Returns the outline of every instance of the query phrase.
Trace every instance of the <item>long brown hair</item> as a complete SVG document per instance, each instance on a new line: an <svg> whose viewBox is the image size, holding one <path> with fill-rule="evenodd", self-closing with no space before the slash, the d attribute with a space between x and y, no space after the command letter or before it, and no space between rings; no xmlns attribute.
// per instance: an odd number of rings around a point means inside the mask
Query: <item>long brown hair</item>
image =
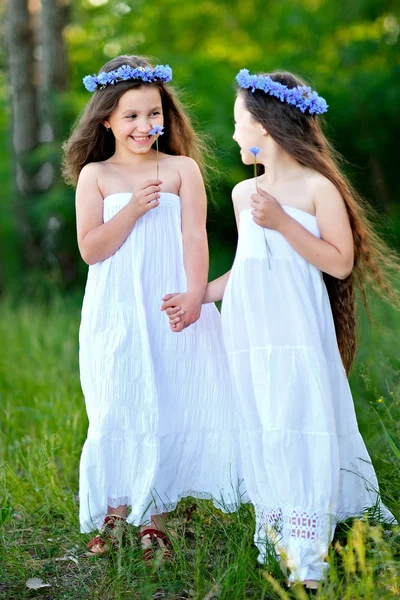
<svg viewBox="0 0 400 600"><path fill-rule="evenodd" d="M367 217L371 210L340 169L343 160L323 134L320 123L320 117L306 113L261 91L254 91L241 89L237 92L243 97L246 107L255 121L260 122L276 142L300 163L322 174L334 184L341 194L347 207L354 243L354 266L351 274L344 281L324 273L324 278L329 295L339 349L346 372L350 371L356 351L356 310L355 287L360 291L364 304L368 312L366 290L369 285L394 304L399 306L399 300L395 296L388 281L388 275L399 272L399 259L375 233ZM298 77L283 70L269 74L271 78L291 88L300 85L308 85Z"/></svg>
<svg viewBox="0 0 400 600"><path fill-rule="evenodd" d="M111 157L115 151L115 139L112 131L108 132L102 123L108 118L115 108L121 96L128 90L137 88L141 86L153 86L159 89L161 97L164 119L165 134L159 138L159 150L168 154L189 156L194 159L199 166L204 178L208 178L205 160L209 153L208 147L195 131L188 115L177 95L173 87L161 82L146 83L134 80L120 82L115 85L110 85L103 89L96 90L83 112L75 124L71 135L63 146L64 155L62 169L64 178L67 183L76 184L81 170L86 164L105 160ZM137 56L121 55L111 60L101 68L101 72L108 72L114 70L123 65L128 65L134 68L152 66L146 58Z"/></svg>

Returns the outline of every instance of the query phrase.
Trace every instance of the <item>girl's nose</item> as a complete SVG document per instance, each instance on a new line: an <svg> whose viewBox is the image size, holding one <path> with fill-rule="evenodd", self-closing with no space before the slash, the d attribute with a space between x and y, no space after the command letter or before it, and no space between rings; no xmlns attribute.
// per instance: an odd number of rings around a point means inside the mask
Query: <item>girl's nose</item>
<svg viewBox="0 0 400 600"><path fill-rule="evenodd" d="M143 121L137 124L137 130L141 133L148 134L151 129L151 124L147 121Z"/></svg>

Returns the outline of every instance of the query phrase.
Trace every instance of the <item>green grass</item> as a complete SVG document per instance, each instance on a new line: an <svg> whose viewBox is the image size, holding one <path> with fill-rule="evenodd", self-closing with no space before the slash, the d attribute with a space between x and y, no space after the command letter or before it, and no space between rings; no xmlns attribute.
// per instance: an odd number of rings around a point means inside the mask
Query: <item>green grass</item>
<svg viewBox="0 0 400 600"><path fill-rule="evenodd" d="M305 597L301 589L288 594L282 586L283 578L273 558L265 568L257 567L256 552L252 545L253 515L250 506L243 506L237 514L223 516L207 502L185 499L168 520L177 533L174 563L148 569L143 565L135 527L129 528L129 545L110 559L97 559L85 556L85 543L91 536L79 534L77 497L79 456L86 433L87 421L79 381L77 354L77 336L79 320L79 301L57 299L46 305L13 304L9 301L0 302L0 428L0 599L19 600L24 598L133 600L192 599L284 599ZM398 375L400 315L378 303L374 310L377 321L369 330L363 318L363 341L351 380L361 430L375 465L384 501L400 520L400 380ZM355 521L338 527L331 549L329 578L317 596L322 599L391 599L399 596L400 530L378 524ZM34 591L24 585L31 577L38 577L51 586Z"/></svg>

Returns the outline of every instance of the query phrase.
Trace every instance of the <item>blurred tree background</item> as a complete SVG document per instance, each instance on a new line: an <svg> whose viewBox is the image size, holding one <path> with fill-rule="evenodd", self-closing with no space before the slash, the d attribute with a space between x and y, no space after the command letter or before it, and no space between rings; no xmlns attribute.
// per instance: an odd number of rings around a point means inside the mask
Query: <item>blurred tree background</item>
<svg viewBox="0 0 400 600"><path fill-rule="evenodd" d="M400 186L397 163L397 142L400 132L398 113L400 98L399 6L396 0L190 0L162 0L158 2L134 0L3 0L0 5L3 40L0 57L0 135L3 142L0 151L0 208L1 230L0 253L0 294L7 290L32 296L57 290L83 289L86 267L79 257L76 244L74 213L74 190L62 183L59 170L62 143L89 97L82 84L83 75L99 72L101 65L118 54L142 54L172 66L176 85L190 109L198 130L208 136L214 153L212 188L208 225L212 262L211 276L219 274L232 262L236 236L229 190L240 180L252 173L240 164L239 154L231 137L233 128L234 77L240 68L246 67L253 71L284 68L305 77L327 100L330 108L326 120L326 132L347 160L347 173L367 199L386 219L386 232L395 245L400 211Z"/></svg>
<svg viewBox="0 0 400 600"><path fill-rule="evenodd" d="M400 9L399 0L55 0L0 0L0 341L0 581L0 598L26 598L26 579L43 576L52 586L42 593L51 598L161 598L178 598L277 598L267 580L269 574L255 568L254 551L246 544L253 534L250 513L220 520L206 507L195 511L185 504L175 521L182 549L179 560L155 577L143 564L138 546L128 546L122 560L84 562L84 547L77 523L78 462L87 427L78 371L78 331L80 306L87 270L77 251L75 224L74 190L63 183L60 176L61 147L90 96L81 83L84 75L97 73L102 65L117 54L143 54L173 68L174 79L200 133L207 136L213 154L208 226L211 258L210 279L221 274L231 266L237 240L230 191L237 182L252 175L252 168L243 166L233 136L234 76L244 66L253 72L286 69L303 76L329 103L324 130L346 160L346 173L376 210L376 224L389 243L400 249L400 186L398 156L400 89ZM361 343L350 381L359 425L377 472L382 498L400 522L400 348L399 344L400 314L380 299L372 298L372 327L361 310ZM340 544L332 549L331 582L320 598L357 598L389 600L398 594L399 535L391 535L386 526L361 542L360 531L347 541L345 528L338 532Z"/></svg>

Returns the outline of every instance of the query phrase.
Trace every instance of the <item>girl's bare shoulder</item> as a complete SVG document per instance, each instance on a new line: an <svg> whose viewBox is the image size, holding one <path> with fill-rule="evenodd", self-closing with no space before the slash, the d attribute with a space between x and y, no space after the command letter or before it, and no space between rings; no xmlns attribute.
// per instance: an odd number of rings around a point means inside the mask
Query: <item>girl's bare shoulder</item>
<svg viewBox="0 0 400 600"><path fill-rule="evenodd" d="M244 180L235 185L232 191L232 200L235 206L241 204L244 200L248 200L250 195L256 192L256 186L255 177L248 179Z"/></svg>
<svg viewBox="0 0 400 600"><path fill-rule="evenodd" d="M328 188L332 186L335 187L333 183L323 174L311 168L303 167L301 172L299 176L299 180L303 182L305 186L307 186L311 192L320 189Z"/></svg>
<svg viewBox="0 0 400 600"><path fill-rule="evenodd" d="M160 164L160 168L162 164L163 170L168 172L168 176L177 179L179 189L184 184L192 182L193 183L202 181L202 177L200 169L196 161L189 157L185 156L164 155L165 157ZM161 177L162 179L162 173L160 169Z"/></svg>
<svg viewBox="0 0 400 600"><path fill-rule="evenodd" d="M188 170L199 169L199 168L195 160L189 157L180 155L178 156L174 155L162 154L160 157L166 165L170 168L175 168L178 170Z"/></svg>
<svg viewBox="0 0 400 600"><path fill-rule="evenodd" d="M310 173L307 178L308 179L307 183L315 204L317 205L320 201L326 202L328 198L330 202L343 204L343 199L337 187L332 181L322 174L314 170L310 170Z"/></svg>
<svg viewBox="0 0 400 600"><path fill-rule="evenodd" d="M93 179L97 179L105 172L106 168L106 161L100 161L98 162L92 162L87 164L82 168L79 177L79 181L83 180L88 181Z"/></svg>

